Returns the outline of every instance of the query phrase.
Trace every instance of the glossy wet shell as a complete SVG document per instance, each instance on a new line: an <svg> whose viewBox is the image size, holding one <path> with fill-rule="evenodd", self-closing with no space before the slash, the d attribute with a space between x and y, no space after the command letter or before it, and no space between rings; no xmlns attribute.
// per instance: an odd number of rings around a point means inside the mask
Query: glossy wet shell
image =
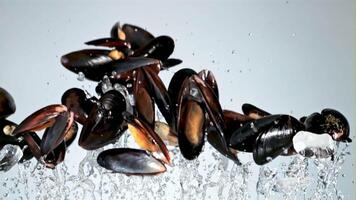
<svg viewBox="0 0 356 200"><path fill-rule="evenodd" d="M126 124L123 119L122 114L126 109L126 103L125 99L120 92L115 90L111 90L103 95L100 99L98 106L96 103L89 115L87 120L82 129L79 140L79 145L85 149L89 150L93 150L104 146L115 141L121 136L126 129Z"/></svg>
<svg viewBox="0 0 356 200"><path fill-rule="evenodd" d="M116 149L111 149L104 151L100 153L97 159L98 164L103 167L114 172L121 173L129 175L153 175L161 173L166 171L166 167L158 160L144 151L145 150L141 150L126 148L118 148Z"/></svg>
<svg viewBox="0 0 356 200"><path fill-rule="evenodd" d="M256 164L261 165L269 162L276 157L282 153L282 152L287 150L293 145L292 140L295 135L298 131L304 130L304 126L296 119L290 116L286 115L281 115L280 118L275 120L262 128L258 130L259 135L255 143L253 151L253 157Z"/></svg>
<svg viewBox="0 0 356 200"><path fill-rule="evenodd" d="M61 113L67 111L67 107L63 105L59 104L54 104L42 108L38 110L32 114L22 121L14 131L13 135L15 135L31 131L35 131L44 129L45 128L49 127L54 123L54 119Z"/></svg>
<svg viewBox="0 0 356 200"><path fill-rule="evenodd" d="M14 113L16 109L15 102L13 98L5 89L0 87L0 119L1 119L5 118Z"/></svg>
<svg viewBox="0 0 356 200"><path fill-rule="evenodd" d="M71 88L66 91L62 96L61 101L63 105L67 106L68 110L73 112L75 121L79 122L80 124L84 124L91 110L94 105L95 104L88 99L87 99L86 95L84 91L78 88Z"/></svg>
<svg viewBox="0 0 356 200"><path fill-rule="evenodd" d="M150 41L154 39L154 36L150 33L142 28L134 25L128 24L124 24L121 28L125 35L125 41L129 42L131 44L131 48L134 50L136 50L143 47L149 43ZM117 37L118 34L119 36L119 29L116 23L116 27L114 26L111 32L112 36Z"/></svg>
<svg viewBox="0 0 356 200"><path fill-rule="evenodd" d="M244 114L254 119L258 119L271 115L271 114L251 104L246 103L242 105L242 110Z"/></svg>
<svg viewBox="0 0 356 200"><path fill-rule="evenodd" d="M178 131L178 141L180 150L183 156L187 159L191 160L196 158L200 153L204 144L204 135L205 113L201 105L194 101L188 100L184 100L181 104L179 112L179 120L177 129Z"/></svg>

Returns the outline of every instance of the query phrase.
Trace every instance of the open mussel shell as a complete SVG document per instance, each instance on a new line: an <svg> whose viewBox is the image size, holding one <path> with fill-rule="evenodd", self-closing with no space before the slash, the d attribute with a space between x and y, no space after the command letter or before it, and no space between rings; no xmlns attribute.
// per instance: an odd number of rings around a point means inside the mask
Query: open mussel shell
<svg viewBox="0 0 356 200"><path fill-rule="evenodd" d="M133 56L137 57L140 56L145 57L158 59L162 61L163 61L167 60L169 56L173 53L174 47L174 41L171 37L167 36L160 36L155 38L151 41L151 42L136 51L135 52Z"/></svg>
<svg viewBox="0 0 356 200"><path fill-rule="evenodd" d="M142 68L143 71L151 92L151 96L152 96L158 108L164 117L166 121L171 127L175 127L176 121L176 116L174 112L171 111L174 109L171 105L172 105L168 92L164 84L157 74L150 68Z"/></svg>
<svg viewBox="0 0 356 200"><path fill-rule="evenodd" d="M140 121L139 119L127 112L126 111L123 115L125 119L129 124L130 131L136 142L143 149L151 151L151 152L159 150L163 154L165 158L165 162L170 163L171 158L170 157L167 147L159 136L150 125L143 121Z"/></svg>
<svg viewBox="0 0 356 200"><path fill-rule="evenodd" d="M120 137L127 128L124 120L122 116L122 112L126 111L126 103L125 99L121 93L115 90L110 90L102 96L97 105L96 103L90 113L86 122L83 126L79 139L79 145L85 149L89 150L93 150L114 142Z"/></svg>
<svg viewBox="0 0 356 200"><path fill-rule="evenodd" d="M89 113L94 105L94 104L91 100L87 98L85 92L82 90L78 88L72 88L70 89L69 89L62 95L61 102L63 105L67 106L68 110L73 112L75 121L79 122L80 124L84 124L87 118Z"/></svg>
<svg viewBox="0 0 356 200"><path fill-rule="evenodd" d="M266 118L275 118L276 115L272 115L255 121L254 124L256 124L257 131L259 134L254 144L253 153L253 158L256 164L261 165L265 164L269 162L276 157L285 151L287 151L293 144L292 140L295 135L298 131L304 130L304 125L300 123L297 119L287 115L280 115L279 118L275 119L269 123L264 126L259 127L259 120L262 120ZM262 122L266 124L266 121Z"/></svg>
<svg viewBox="0 0 356 200"><path fill-rule="evenodd" d="M267 116L271 115L271 114L251 104L246 103L242 105L242 110L245 115L249 116L254 119L259 119L264 117Z"/></svg>
<svg viewBox="0 0 356 200"><path fill-rule="evenodd" d="M65 157L66 151L66 146L64 141L62 141L59 146L58 146L52 151L47 154L44 158L45 165L47 168L54 169L56 165L57 165L63 161Z"/></svg>
<svg viewBox="0 0 356 200"><path fill-rule="evenodd" d="M168 93L170 97L172 105L175 108L171 110L175 112L173 113L177 113L177 110L180 102L179 93L180 89L182 88L183 82L184 82L186 78L188 78L193 75L197 74L194 70L187 68L183 68L175 73L171 79L168 89Z"/></svg>
<svg viewBox="0 0 356 200"><path fill-rule="evenodd" d="M61 61L62 65L72 72L77 73L82 72L87 79L95 81L100 81L105 74L109 76L114 72L117 74L129 71L138 68L156 64L161 64L160 60L149 58L138 57L118 58L114 57L109 53L113 52L108 50L90 49L83 50L77 51L62 56ZM118 51L112 50L116 52Z"/></svg>
<svg viewBox="0 0 356 200"><path fill-rule="evenodd" d="M150 33L142 28L134 25L128 24L124 24L121 28L118 23L113 26L111 33L111 36L114 37L122 39L130 43L131 45L131 49L135 51L136 50L145 46L154 39L154 36ZM120 36L120 29L124 34L121 33L121 38ZM123 39L122 35L125 35Z"/></svg>
<svg viewBox="0 0 356 200"><path fill-rule="evenodd" d="M347 120L344 116L343 114L336 110L332 109L324 109L321 111L321 115L325 118L325 121L323 125L323 129L324 133L327 133L331 135L334 140L339 141L348 142L352 142L352 138L349 138L350 130L349 124Z"/></svg>
<svg viewBox="0 0 356 200"><path fill-rule="evenodd" d="M41 130L45 128L49 127L54 123L55 119L59 114L63 112L67 112L67 107L63 105L59 104L53 104L40 109L35 112L22 121L13 132L13 135L17 135L19 134L28 132L33 131Z"/></svg>
<svg viewBox="0 0 356 200"><path fill-rule="evenodd" d="M143 121L147 122L152 128L154 123L155 117L155 111L154 102L152 98L151 98L149 85L142 69L138 69L137 71L136 69L136 80L134 81L133 92L135 103L135 108L137 112L138 118L141 120L145 120Z"/></svg>
<svg viewBox="0 0 356 200"><path fill-rule="evenodd" d="M178 115L178 122L177 126L178 138L179 147L182 154L186 159L191 160L197 158L202 150L204 144L205 128L205 111L203 105L201 104L202 98L200 94L197 94L199 91L197 87L191 79L186 79L183 84L180 94L181 99L179 104Z"/></svg>
<svg viewBox="0 0 356 200"><path fill-rule="evenodd" d="M73 113L71 112L64 112L62 113L61 113L54 119L55 121L53 125L45 130L40 146L41 152L42 155L46 155L50 152L52 151L63 142L65 137L67 133L71 128L74 121Z"/></svg>
<svg viewBox="0 0 356 200"><path fill-rule="evenodd" d="M162 61L162 65L161 70L169 69L169 68L173 67L182 63L182 60L174 58L169 58L169 59Z"/></svg>
<svg viewBox="0 0 356 200"><path fill-rule="evenodd" d="M16 109L15 102L13 98L5 89L0 87L0 119L1 119L5 118L14 113Z"/></svg>
<svg viewBox="0 0 356 200"><path fill-rule="evenodd" d="M97 161L99 165L113 172L126 174L127 175L154 175L162 173L166 171L166 168L163 163L149 154L142 150L126 148L118 148L106 150L100 153L97 158Z"/></svg>

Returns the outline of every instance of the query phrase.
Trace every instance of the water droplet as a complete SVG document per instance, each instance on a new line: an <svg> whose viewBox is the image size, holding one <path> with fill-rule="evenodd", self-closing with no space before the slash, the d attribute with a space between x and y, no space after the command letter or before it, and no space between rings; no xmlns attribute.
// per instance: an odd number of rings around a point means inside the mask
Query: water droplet
<svg viewBox="0 0 356 200"><path fill-rule="evenodd" d="M192 56L195 56L195 54L196 53L192 52Z"/></svg>
<svg viewBox="0 0 356 200"><path fill-rule="evenodd" d="M292 33L292 37L295 37L296 35L296 33Z"/></svg>
<svg viewBox="0 0 356 200"><path fill-rule="evenodd" d="M250 33L249 31L248 36L251 37L252 35L251 31Z"/></svg>
<svg viewBox="0 0 356 200"><path fill-rule="evenodd" d="M235 50L232 50L231 54L235 54L236 53Z"/></svg>
<svg viewBox="0 0 356 200"><path fill-rule="evenodd" d="M80 81L84 81L85 77L84 73L83 72L79 72L78 75L77 80Z"/></svg>

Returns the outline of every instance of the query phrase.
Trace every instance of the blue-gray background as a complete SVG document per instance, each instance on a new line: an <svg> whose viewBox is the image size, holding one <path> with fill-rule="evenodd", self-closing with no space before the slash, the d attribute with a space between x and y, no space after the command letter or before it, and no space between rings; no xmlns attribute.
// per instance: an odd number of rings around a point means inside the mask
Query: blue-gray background
<svg viewBox="0 0 356 200"><path fill-rule="evenodd" d="M17 111L10 119L19 122L32 112L48 104L59 103L62 94L67 88L84 86L87 90L93 90L94 84L88 81L82 82L77 81L76 75L64 69L60 63L61 55L84 47L84 42L95 38L108 36L111 26L117 21L135 24L146 28L155 35L167 34L173 37L176 42L174 57L181 58L184 62L178 67L189 67L198 70L205 68L214 72L219 83L222 107L239 111L242 103L249 102L261 107L273 113L286 113L298 117L329 107L340 110L349 119L352 137L355 141L355 73L354 69L355 53L355 2L351 0L335 1L296 0L248 1L191 1L185 0L172 2L164 1L21 1L14 0L8 1L0 0L0 86L6 88L16 100ZM355 161L354 144L351 144L352 152L343 168L344 177L340 177L339 186L347 199L354 198ZM166 84L176 69L161 73ZM82 158L83 150L77 149L69 155L77 154Z"/></svg>

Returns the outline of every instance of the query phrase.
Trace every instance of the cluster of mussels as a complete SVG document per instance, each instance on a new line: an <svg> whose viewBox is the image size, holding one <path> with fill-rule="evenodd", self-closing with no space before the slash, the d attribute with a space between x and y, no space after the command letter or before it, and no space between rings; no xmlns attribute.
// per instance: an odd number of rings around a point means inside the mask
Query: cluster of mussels
<svg viewBox="0 0 356 200"><path fill-rule="evenodd" d="M252 152L255 163L262 165L281 155L300 154L307 157L325 158L333 156L334 150L331 144L337 142L350 142L348 121L340 112L332 109L325 109L318 113L314 113L299 120L291 116L282 114L271 114L250 104L242 105L243 114L227 110L223 110L219 102L219 93L216 80L210 71L204 70L198 73L191 69L181 69L174 74L167 89L159 76L160 71L182 63L179 59L169 58L174 49L174 42L170 36L155 37L144 29L133 25L116 23L111 30L111 37L88 41L87 45L100 46L108 49L86 49L69 53L61 57L61 64L71 71L98 83L96 90L98 97L88 95L87 91L77 88L68 89L62 96L61 103L47 106L33 113L18 125L5 119L16 110L14 100L6 90L0 88L0 149L10 150L8 145L17 146L23 155L15 161L13 150L0 154L0 169L5 171L18 162L23 162L34 157L48 168L53 168L63 160L67 149L75 139L78 129L77 123L82 125L78 145L87 150L94 150L116 142L127 130L142 150L129 148L117 148L102 151L97 158L98 164L107 169L124 174L153 175L166 171L165 164L172 162L166 145L179 146L180 151L185 158L191 160L197 158L201 151L206 139L220 153L240 165L237 152ZM164 118L165 122L156 121L155 108L156 105ZM46 130L40 139L35 131Z"/></svg>

